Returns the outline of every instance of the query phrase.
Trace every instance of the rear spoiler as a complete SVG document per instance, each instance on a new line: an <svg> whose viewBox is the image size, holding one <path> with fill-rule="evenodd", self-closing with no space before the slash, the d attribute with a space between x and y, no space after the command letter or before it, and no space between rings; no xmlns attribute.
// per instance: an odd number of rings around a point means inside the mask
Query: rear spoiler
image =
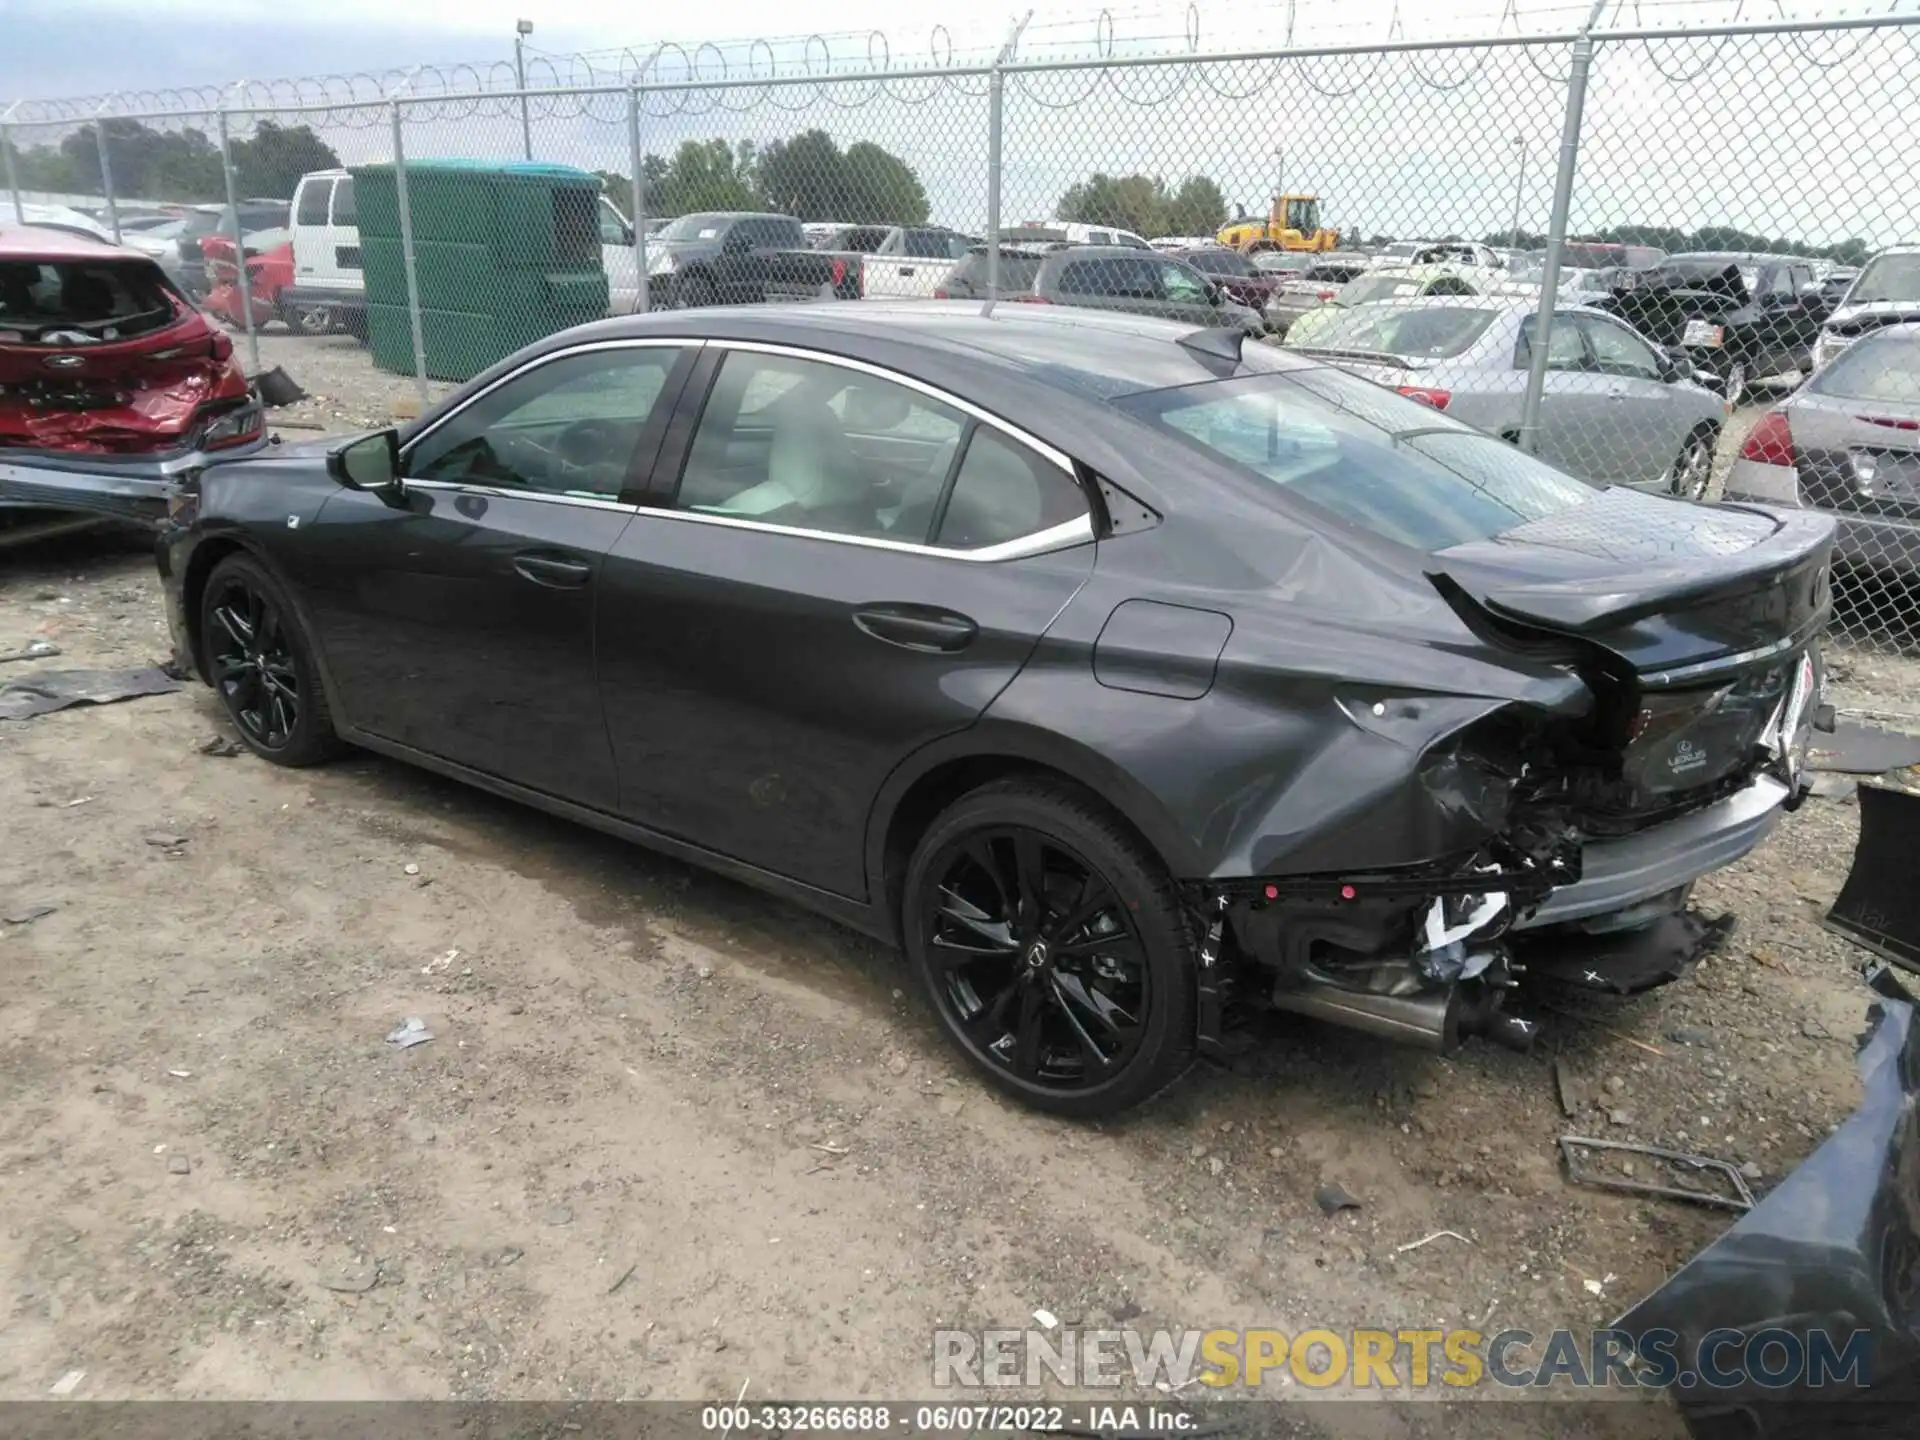
<svg viewBox="0 0 1920 1440"><path fill-rule="evenodd" d="M1689 558L1687 563L1639 571L1628 584L1619 577L1516 584L1512 577L1466 563L1428 572L1428 578L1443 590L1455 590L1469 597L1496 618L1572 636L1589 636L1623 626L1692 601L1767 586L1783 574L1811 561L1824 561L1836 529L1831 517L1811 511L1742 505L1734 508L1765 514L1779 527L1766 539L1732 554Z"/></svg>

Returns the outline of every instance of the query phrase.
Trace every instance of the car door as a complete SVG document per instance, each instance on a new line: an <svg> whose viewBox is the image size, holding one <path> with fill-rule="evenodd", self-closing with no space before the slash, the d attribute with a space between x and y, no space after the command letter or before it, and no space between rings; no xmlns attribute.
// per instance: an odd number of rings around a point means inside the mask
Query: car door
<svg viewBox="0 0 1920 1440"><path fill-rule="evenodd" d="M350 724L382 738L564 799L611 810L618 789L595 677L595 601L605 555L631 517L670 407L696 353L681 342L611 340L544 355L433 420L404 446L400 494L344 490L328 502L306 543L316 629Z"/></svg>
<svg viewBox="0 0 1920 1440"><path fill-rule="evenodd" d="M602 697L620 778L620 807L627 819L828 892L865 895L865 830L873 799L888 773L922 745L972 724L1017 673L1049 625L1093 569L1089 504L1065 458L952 397L873 367L765 346L709 344L718 370L702 402L696 377L670 443L685 455L674 479L663 455L660 490L614 544L600 591L598 633Z"/></svg>
<svg viewBox="0 0 1920 1440"><path fill-rule="evenodd" d="M606 196L600 196L597 215L602 265L609 282L609 314L624 315L634 312L638 299L638 268L634 248L634 237L631 225Z"/></svg>
<svg viewBox="0 0 1920 1440"><path fill-rule="evenodd" d="M1163 308L1159 312L1167 318L1204 327L1223 324L1222 310L1207 279L1189 265L1163 259L1143 260L1138 263L1150 266L1155 273L1157 291Z"/></svg>
<svg viewBox="0 0 1920 1440"><path fill-rule="evenodd" d="M729 304L758 303L764 299L768 270L765 250L780 246L789 236L787 225L760 217L748 217L735 221L723 238L721 252L715 264L720 302ZM797 244L790 248L804 248Z"/></svg>
<svg viewBox="0 0 1920 1440"><path fill-rule="evenodd" d="M1607 400L1600 421L1608 426L1612 457L1607 478L1626 484L1650 486L1665 482L1693 423L1691 414L1674 403L1674 392L1666 370L1649 344L1620 323L1592 313L1571 317L1584 336Z"/></svg>
<svg viewBox="0 0 1920 1440"><path fill-rule="evenodd" d="M1550 464L1587 479L1613 484L1615 460L1602 378L1595 373L1584 335L1573 323L1573 315L1557 311L1550 337L1540 410L1536 455ZM1522 326L1513 365L1520 385L1509 427L1517 428L1520 417L1518 402L1531 361L1531 336L1535 322L1530 315Z"/></svg>

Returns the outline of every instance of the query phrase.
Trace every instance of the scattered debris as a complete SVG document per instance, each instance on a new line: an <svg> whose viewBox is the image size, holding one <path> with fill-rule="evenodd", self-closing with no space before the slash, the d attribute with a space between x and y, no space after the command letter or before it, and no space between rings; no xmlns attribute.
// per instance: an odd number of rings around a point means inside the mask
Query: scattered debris
<svg viewBox="0 0 1920 1440"><path fill-rule="evenodd" d="M504 1246L497 1256L497 1264L502 1267L510 1266L518 1261L523 1256L524 1252L519 1246Z"/></svg>
<svg viewBox="0 0 1920 1440"><path fill-rule="evenodd" d="M1632 1112L1624 1109L1617 1108L1609 1111L1608 1117L1611 1124L1617 1127L1629 1127L1633 1122Z"/></svg>
<svg viewBox="0 0 1920 1440"><path fill-rule="evenodd" d="M546 1208L542 1215L543 1222L551 1226L564 1226L570 1224L573 1218L573 1213L569 1206L554 1204Z"/></svg>
<svg viewBox="0 0 1920 1440"><path fill-rule="evenodd" d="M1751 1182L1759 1182L1763 1177L1763 1170L1756 1162L1750 1160L1739 1166L1739 1173L1745 1179Z"/></svg>
<svg viewBox="0 0 1920 1440"><path fill-rule="evenodd" d="M188 1157L178 1154L174 1154L168 1158L167 1169L170 1174L181 1175L189 1174L191 1167Z"/></svg>
<svg viewBox="0 0 1920 1440"><path fill-rule="evenodd" d="M170 1077L181 1079L191 1078L192 1072L186 1069L169 1069L167 1072Z"/></svg>
<svg viewBox="0 0 1920 1440"><path fill-rule="evenodd" d="M1584 1099L1578 1083L1564 1059L1556 1058L1553 1062L1553 1074L1558 1101L1566 1118L1574 1118L1584 1106Z"/></svg>
<svg viewBox="0 0 1920 1440"><path fill-rule="evenodd" d="M54 1382L49 1391L53 1396L64 1397L73 1394L85 1378L86 1372L81 1369L74 1369L67 1372Z"/></svg>
<svg viewBox="0 0 1920 1440"><path fill-rule="evenodd" d="M1032 1313L1032 1318L1045 1329L1050 1331L1058 1327L1059 1321L1053 1313L1044 1308L1037 1308Z"/></svg>
<svg viewBox="0 0 1920 1440"><path fill-rule="evenodd" d="M263 405L269 408L283 408L308 398L307 392L285 372L283 367L277 365L253 378L254 387Z"/></svg>
<svg viewBox="0 0 1920 1440"><path fill-rule="evenodd" d="M1608 1094L1617 1096L1625 1092L1626 1085L1624 1079L1617 1075L1607 1077L1604 1083L1604 1088Z"/></svg>
<svg viewBox="0 0 1920 1440"><path fill-rule="evenodd" d="M1809 750L1807 763L1813 770L1866 775L1874 775L1920 763L1920 735L1863 724L1848 720L1839 722L1833 733Z"/></svg>
<svg viewBox="0 0 1920 1440"><path fill-rule="evenodd" d="M404 1049L428 1042L435 1038L422 1018L415 1016L407 1018L385 1037L388 1044Z"/></svg>
<svg viewBox="0 0 1920 1440"><path fill-rule="evenodd" d="M78 705L112 703L145 696L172 693L179 691L180 683L155 666L123 670L77 670L47 671L0 684L0 720L23 720Z"/></svg>
<svg viewBox="0 0 1920 1440"><path fill-rule="evenodd" d="M1740 1168L1722 1159L1630 1142L1567 1135L1560 1137L1559 1143L1570 1182L1623 1192L1653 1195L1742 1212L1752 1209L1756 1200ZM1732 1193L1626 1178L1619 1178L1582 1165L1582 1153L1604 1151L1637 1155L1662 1163L1679 1178L1705 1174L1725 1179Z"/></svg>
<svg viewBox="0 0 1920 1440"><path fill-rule="evenodd" d="M409 862L403 866L403 874L410 877L420 875L420 866L416 863Z"/></svg>
<svg viewBox="0 0 1920 1440"><path fill-rule="evenodd" d="M62 808L75 808L90 803L95 797L89 795L85 795L66 802Z"/></svg>
<svg viewBox="0 0 1920 1440"><path fill-rule="evenodd" d="M1813 774L1809 783L1809 793L1816 797L1843 801L1856 793L1859 787L1859 781L1849 776L1822 771Z"/></svg>
<svg viewBox="0 0 1920 1440"><path fill-rule="evenodd" d="M808 1147L837 1158L846 1156L851 1152L848 1148L832 1142L814 1142Z"/></svg>
<svg viewBox="0 0 1920 1440"><path fill-rule="evenodd" d="M1319 1187L1315 1192L1314 1199L1325 1215L1331 1216L1342 1210L1362 1208L1362 1202L1354 1197L1336 1182L1330 1182Z"/></svg>
<svg viewBox="0 0 1920 1440"><path fill-rule="evenodd" d="M961 1097L954 1094L941 1098L936 1108L941 1117L950 1119L958 1116L964 1108L966 1101Z"/></svg>
<svg viewBox="0 0 1920 1440"><path fill-rule="evenodd" d="M1677 1044L1698 1048L1710 1046L1713 1040L1709 1031L1694 1027L1678 1026L1667 1031L1667 1038Z"/></svg>
<svg viewBox="0 0 1920 1440"><path fill-rule="evenodd" d="M1143 1312L1142 1306L1130 1301L1123 1303L1112 1311L1112 1318L1115 1323L1122 1323L1139 1317Z"/></svg>
<svg viewBox="0 0 1920 1440"><path fill-rule="evenodd" d="M1422 1247L1440 1238L1452 1238L1470 1245L1474 1243L1466 1237L1450 1230L1440 1230L1415 1241L1396 1247L1395 1253L1405 1253Z"/></svg>
<svg viewBox="0 0 1920 1440"><path fill-rule="evenodd" d="M197 747L197 752L202 755L225 758L239 755L243 748L237 740L216 734L201 741Z"/></svg>
<svg viewBox="0 0 1920 1440"><path fill-rule="evenodd" d="M1583 1288L1590 1294L1596 1296L1602 1296L1606 1285L1618 1279L1613 1273L1609 1272L1599 1279L1588 1278L1583 1281Z"/></svg>
<svg viewBox="0 0 1920 1440"><path fill-rule="evenodd" d="M379 1274L378 1265L356 1260L322 1273L318 1281L323 1288L339 1293L358 1294L371 1290L378 1281Z"/></svg>
<svg viewBox="0 0 1920 1440"><path fill-rule="evenodd" d="M1815 1040L1821 1040L1831 1038L1830 1033L1826 1027L1818 1020L1810 1018L1802 1022L1800 1033L1803 1038Z"/></svg>
<svg viewBox="0 0 1920 1440"><path fill-rule="evenodd" d="M4 916L4 922L10 925L21 926L28 925L41 918L55 913L59 907L49 903L40 903L27 906Z"/></svg>
<svg viewBox="0 0 1920 1440"><path fill-rule="evenodd" d="M455 947L433 960L423 967L421 973L425 975L435 974L448 968L461 953L459 948Z"/></svg>
<svg viewBox="0 0 1920 1440"><path fill-rule="evenodd" d="M167 850L176 850L188 843L188 837L168 832L150 832L144 838L147 845Z"/></svg>
<svg viewBox="0 0 1920 1440"><path fill-rule="evenodd" d="M58 655L62 653L59 647L51 642L41 638L36 638L26 644L23 648L0 654L0 663Z"/></svg>
<svg viewBox="0 0 1920 1440"><path fill-rule="evenodd" d="M606 1292L610 1296L618 1292L637 1271L637 1262L629 1265L626 1269Z"/></svg>
<svg viewBox="0 0 1920 1440"><path fill-rule="evenodd" d="M904 1076L908 1071L910 1063L905 1055L896 1052L889 1057L886 1062L886 1067L889 1073L896 1077Z"/></svg>

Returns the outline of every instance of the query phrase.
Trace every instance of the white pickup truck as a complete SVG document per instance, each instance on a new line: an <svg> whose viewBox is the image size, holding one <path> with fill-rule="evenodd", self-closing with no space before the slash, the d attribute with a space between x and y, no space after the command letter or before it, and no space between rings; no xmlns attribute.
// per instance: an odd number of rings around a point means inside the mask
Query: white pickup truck
<svg viewBox="0 0 1920 1440"><path fill-rule="evenodd" d="M810 248L859 261L862 278L858 293L865 298L933 298L957 263L975 241L962 233L937 226L897 226L837 225L810 239Z"/></svg>

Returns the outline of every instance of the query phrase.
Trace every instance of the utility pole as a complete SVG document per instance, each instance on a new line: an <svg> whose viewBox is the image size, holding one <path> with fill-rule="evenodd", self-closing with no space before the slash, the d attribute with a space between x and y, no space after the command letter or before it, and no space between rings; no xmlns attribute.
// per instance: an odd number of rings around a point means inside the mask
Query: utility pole
<svg viewBox="0 0 1920 1440"><path fill-rule="evenodd" d="M530 162L532 155L529 107L524 56L524 41L533 31L533 23L529 20L520 19L516 21L516 33L514 45L516 75L523 135L523 157Z"/></svg>

